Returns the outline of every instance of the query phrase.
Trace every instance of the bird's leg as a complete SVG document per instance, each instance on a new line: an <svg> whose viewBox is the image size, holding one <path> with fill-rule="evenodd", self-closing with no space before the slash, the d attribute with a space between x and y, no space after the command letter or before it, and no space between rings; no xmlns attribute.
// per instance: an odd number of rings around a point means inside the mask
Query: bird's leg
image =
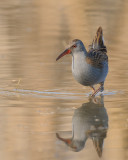
<svg viewBox="0 0 128 160"><path fill-rule="evenodd" d="M95 88L93 86L89 86L93 89L93 92L95 92Z"/></svg>
<svg viewBox="0 0 128 160"><path fill-rule="evenodd" d="M94 90L94 92L91 96L93 97L94 96L99 92L103 92L104 88L104 82L102 82L101 81L100 86L97 90Z"/></svg>
<svg viewBox="0 0 128 160"><path fill-rule="evenodd" d="M95 86L90 86L93 91L93 92L90 96L91 99L92 95L95 91L96 91L94 87Z"/></svg>
<svg viewBox="0 0 128 160"><path fill-rule="evenodd" d="M100 85L101 85L100 88L100 92L103 92L104 90L104 82L101 82Z"/></svg>
<svg viewBox="0 0 128 160"><path fill-rule="evenodd" d="M93 87L95 86L90 86L92 90L93 90L91 96L90 94L90 99L92 99L93 95L96 91L97 90Z"/></svg>

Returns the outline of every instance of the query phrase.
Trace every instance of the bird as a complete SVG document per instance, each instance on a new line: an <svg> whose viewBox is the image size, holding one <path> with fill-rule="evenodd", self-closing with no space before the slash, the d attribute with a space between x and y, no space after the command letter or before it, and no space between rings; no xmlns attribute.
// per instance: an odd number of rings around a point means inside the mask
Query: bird
<svg viewBox="0 0 128 160"><path fill-rule="evenodd" d="M59 133L56 133L56 135L57 139L65 143L68 148L69 149L75 152L79 152L79 151L83 150L86 144L88 139L91 139L98 155L100 157L102 156L104 140L105 139L107 135L108 125L108 115L106 109L104 105L104 97L105 96L101 95L98 97L89 97L89 102L83 103L82 106L74 110L74 113L72 119L72 135L70 138L66 138L62 137ZM69 133L69 131L65 131L68 133Z"/></svg>
<svg viewBox="0 0 128 160"><path fill-rule="evenodd" d="M108 73L108 62L107 49L104 43L103 31L101 25L97 30L95 38L93 40L91 45L89 45L89 50L87 51L82 41L78 39L74 39L70 44L68 48L57 57L56 60L57 61L64 56L70 54L72 55L72 73L76 81L85 86L88 86L92 88L93 90L93 94L92 92L91 96L95 96L98 92L103 92L104 90L104 84L106 77ZM96 85L98 84L100 85L98 89L94 89L96 88L94 86Z"/></svg>

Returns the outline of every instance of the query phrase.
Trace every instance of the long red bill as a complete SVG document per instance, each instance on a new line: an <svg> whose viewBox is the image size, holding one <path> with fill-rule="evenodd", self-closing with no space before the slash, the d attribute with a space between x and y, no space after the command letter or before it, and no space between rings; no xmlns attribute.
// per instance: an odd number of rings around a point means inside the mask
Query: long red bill
<svg viewBox="0 0 128 160"><path fill-rule="evenodd" d="M56 137L60 140L64 142L69 145L70 145L72 141L71 140L71 139L66 138L68 139L60 137L58 133L56 133Z"/></svg>
<svg viewBox="0 0 128 160"><path fill-rule="evenodd" d="M56 132L56 137L60 140L66 143L67 145L76 150L77 148L77 147L72 145L72 139L70 138L66 138L68 139L60 137L61 136L57 133Z"/></svg>
<svg viewBox="0 0 128 160"><path fill-rule="evenodd" d="M60 59L62 57L66 55L71 53L71 50L70 49L66 49L64 52L59 55L56 59L56 61Z"/></svg>

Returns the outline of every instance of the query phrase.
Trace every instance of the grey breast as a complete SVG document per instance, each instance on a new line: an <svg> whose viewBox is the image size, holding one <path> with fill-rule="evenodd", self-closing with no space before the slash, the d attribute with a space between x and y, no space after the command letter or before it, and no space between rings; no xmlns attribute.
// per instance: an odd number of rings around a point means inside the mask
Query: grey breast
<svg viewBox="0 0 128 160"><path fill-rule="evenodd" d="M91 64L87 63L85 59L86 59L85 55L83 55L80 53L82 55L74 54L72 57L72 72L75 79L81 84L87 86L93 85L98 83L104 81L105 75L106 74L107 76L107 69L106 67L100 68L93 67ZM105 72L103 71L106 70Z"/></svg>

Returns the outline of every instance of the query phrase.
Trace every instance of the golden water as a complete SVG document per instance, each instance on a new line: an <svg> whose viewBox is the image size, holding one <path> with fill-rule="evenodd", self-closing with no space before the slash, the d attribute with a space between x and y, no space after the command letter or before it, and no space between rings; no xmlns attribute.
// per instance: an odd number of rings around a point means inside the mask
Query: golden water
<svg viewBox="0 0 128 160"><path fill-rule="evenodd" d="M56 133L66 138L72 136L72 119L76 109L80 108L83 104L89 102L88 96L90 93L90 88L81 86L73 79L71 71L71 56L66 56L61 60L56 63L55 59L65 48L66 44L73 39L77 38L82 40L86 47L91 43L96 31L99 26L103 26L105 43L107 47L109 59L109 73L105 83L104 100L104 105L108 119L107 137L104 140L102 159L107 160L128 160L128 1L124 0L74 0L32 0L1 0L0 4L0 91L0 160L69 160L95 160L99 159L96 149L93 144L91 138L86 141L85 146L80 152L74 152L65 144L56 137Z"/></svg>

